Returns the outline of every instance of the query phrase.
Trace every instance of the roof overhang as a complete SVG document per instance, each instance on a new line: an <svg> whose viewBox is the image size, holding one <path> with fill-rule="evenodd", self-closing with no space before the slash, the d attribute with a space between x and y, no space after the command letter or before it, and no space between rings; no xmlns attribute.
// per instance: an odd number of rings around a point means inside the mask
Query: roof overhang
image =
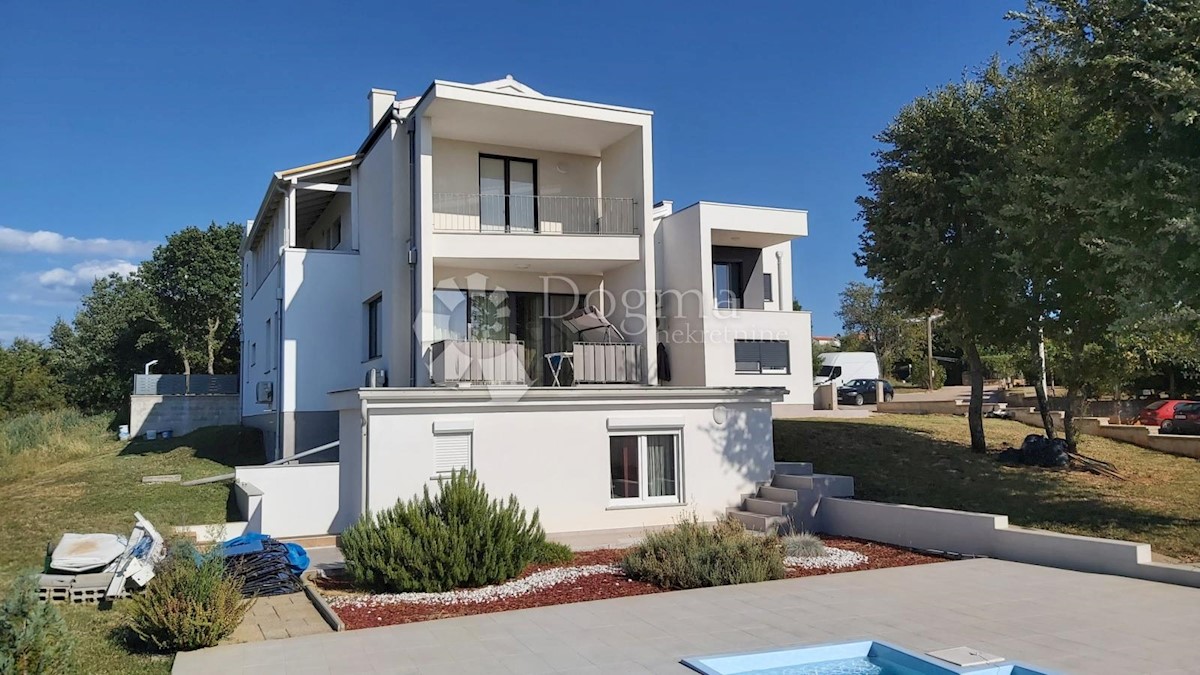
<svg viewBox="0 0 1200 675"><path fill-rule="evenodd" d="M251 248L265 230L259 224L269 222L274 217L288 185L301 182L326 182L343 183L348 182L348 174L351 167L359 161L358 155L350 155L342 157L274 172L255 217L253 224L243 240L242 249L243 254ZM325 192L318 192L313 194L305 194L297 206L297 219L300 219L303 213L316 210L318 215L333 197L335 193Z"/></svg>
<svg viewBox="0 0 1200 675"><path fill-rule="evenodd" d="M706 202L702 201L674 213L680 213L692 209L698 209L700 226L710 230L712 245L752 248L764 248L788 242L797 238L807 236L807 211L801 210Z"/></svg>

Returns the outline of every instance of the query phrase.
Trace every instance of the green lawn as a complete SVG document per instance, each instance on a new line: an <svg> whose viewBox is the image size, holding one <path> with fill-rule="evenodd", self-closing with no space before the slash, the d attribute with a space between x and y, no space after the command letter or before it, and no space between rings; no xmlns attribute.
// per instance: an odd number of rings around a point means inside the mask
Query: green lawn
<svg viewBox="0 0 1200 675"><path fill-rule="evenodd" d="M1119 481L1082 472L1005 466L995 461L995 455L971 453L966 418L950 416L877 415L861 420L792 420L775 422L776 459L783 461L810 461L818 473L853 475L858 498L1009 515L1011 524L1069 533L1151 543L1155 552L1190 562L1200 561L1200 461L1164 454L1104 438L1083 436L1080 452L1112 463L1128 481ZM1025 436L1038 430L1017 422L985 419L988 447L999 450L1003 442L1017 446Z"/></svg>
<svg viewBox="0 0 1200 675"><path fill-rule="evenodd" d="M140 511L165 535L174 525L224 522L231 504L230 486L222 483L183 488L179 484L143 485L142 476L179 473L185 480L226 472L229 466L262 463L261 439L257 431L236 427L214 427L169 440L120 442L106 428L107 419L88 418L66 430L57 429L43 436L27 452L16 453L9 442L9 455L0 455L0 472L5 476L0 487L0 531L4 532L4 546L0 548L0 588L22 571L41 571L47 542L56 542L63 532L108 532L128 534L134 525L133 511ZM76 658L88 673L164 673L170 670L171 657L130 656L117 639L122 619L121 602L111 611L100 611L94 606L60 606L77 639ZM19 432L0 424L0 433L16 436Z"/></svg>

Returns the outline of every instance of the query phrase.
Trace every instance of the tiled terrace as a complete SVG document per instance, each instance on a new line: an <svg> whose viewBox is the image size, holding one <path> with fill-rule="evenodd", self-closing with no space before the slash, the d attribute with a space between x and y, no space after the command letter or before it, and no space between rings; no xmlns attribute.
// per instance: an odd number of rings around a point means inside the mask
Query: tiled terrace
<svg viewBox="0 0 1200 675"><path fill-rule="evenodd" d="M598 601L381 628L220 647L178 655L175 674L226 672L351 673L688 673L677 661L687 656L869 638L881 639L919 651L966 645L1064 673L1197 673L1195 631L1200 622L1200 589L993 560L979 559Z"/></svg>

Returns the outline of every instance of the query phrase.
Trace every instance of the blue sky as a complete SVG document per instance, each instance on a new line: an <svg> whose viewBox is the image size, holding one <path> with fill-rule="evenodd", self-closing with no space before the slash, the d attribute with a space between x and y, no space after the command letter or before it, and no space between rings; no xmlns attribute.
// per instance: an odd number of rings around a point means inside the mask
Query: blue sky
<svg viewBox="0 0 1200 675"><path fill-rule="evenodd" d="M69 318L95 274L128 271L169 233L187 225L253 218L271 171L351 153L366 134L366 91L374 86L418 95L433 78L472 83L510 74L547 94L655 110L655 196L684 206L699 199L808 209L811 235L795 244L796 296L813 313L815 334L838 333L837 292L862 274L852 261L859 231L854 201L872 164L873 137L905 102L984 63L994 53L1012 55L1004 13L1022 1L961 0L759 3L702 2L332 3L327 1L284 3L7 3L0 29L0 319L0 342L21 334L42 338L57 315Z"/></svg>

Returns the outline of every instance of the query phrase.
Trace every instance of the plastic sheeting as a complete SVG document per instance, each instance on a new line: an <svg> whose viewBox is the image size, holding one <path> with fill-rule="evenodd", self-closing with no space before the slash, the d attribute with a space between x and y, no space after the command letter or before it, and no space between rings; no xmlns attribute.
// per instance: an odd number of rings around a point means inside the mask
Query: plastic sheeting
<svg viewBox="0 0 1200 675"><path fill-rule="evenodd" d="M124 553L128 540L120 535L99 533L87 534L66 533L52 552L50 566L52 570L70 573L80 573L103 568Z"/></svg>
<svg viewBox="0 0 1200 675"><path fill-rule="evenodd" d="M222 543L220 551L224 557L227 570L243 579L243 594L247 596L265 596L297 592L303 588L299 575L308 567L309 559L303 548L293 543L284 544L266 535L259 533L249 533Z"/></svg>

